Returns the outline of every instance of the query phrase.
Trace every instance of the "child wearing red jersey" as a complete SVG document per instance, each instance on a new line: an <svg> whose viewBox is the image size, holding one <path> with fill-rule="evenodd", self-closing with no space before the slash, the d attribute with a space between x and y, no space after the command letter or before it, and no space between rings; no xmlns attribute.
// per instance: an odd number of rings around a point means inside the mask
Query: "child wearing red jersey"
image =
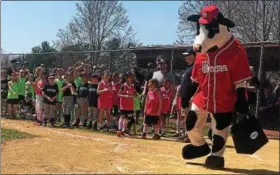
<svg viewBox="0 0 280 175"><path fill-rule="evenodd" d="M166 119L167 119L170 112L172 96L172 90L171 92L170 87L171 81L165 78L163 80L163 87L161 89L162 98L163 102L161 114L162 114L160 119L161 135L162 137L165 133L166 129Z"/></svg>
<svg viewBox="0 0 280 175"><path fill-rule="evenodd" d="M125 75L126 81L121 87L118 94L120 95L118 95L120 98L120 104L121 116L119 120L119 125L117 134L120 138L121 135L126 135L130 136L131 135L127 128L127 125L129 121L133 121L134 119L134 115L133 117L134 111L134 96L136 95L136 91L135 87L133 83L134 78L134 74L131 72L127 72Z"/></svg>
<svg viewBox="0 0 280 175"><path fill-rule="evenodd" d="M160 139L159 130L160 130L159 119L161 115L162 107L162 97L159 89L158 88L159 84L157 79L151 79L148 84L149 88L146 99L144 112L145 116L144 121L142 138L146 138L147 129L147 125L151 126L152 125L155 132L153 139L157 140Z"/></svg>
<svg viewBox="0 0 280 175"><path fill-rule="evenodd" d="M119 114L119 106L120 100L118 96L119 91L121 86L120 77L119 73L118 72L114 72L112 76L112 83L113 95L113 99L112 103L113 107L112 113L114 117L117 117Z"/></svg>
<svg viewBox="0 0 280 175"><path fill-rule="evenodd" d="M99 96L98 100L99 116L99 120L97 125L98 129L102 130L101 126L103 126L103 119L105 112L106 114L107 119L107 123L108 127L107 130L109 130L110 125L112 104L113 96L112 84L109 82L110 76L110 72L106 71L103 74L102 79L98 86L97 92Z"/></svg>

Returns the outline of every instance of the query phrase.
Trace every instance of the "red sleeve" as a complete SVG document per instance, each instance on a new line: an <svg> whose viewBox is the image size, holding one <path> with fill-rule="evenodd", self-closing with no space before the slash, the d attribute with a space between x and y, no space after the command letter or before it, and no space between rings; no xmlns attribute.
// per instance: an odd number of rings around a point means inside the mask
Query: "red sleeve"
<svg viewBox="0 0 280 175"><path fill-rule="evenodd" d="M229 69L232 79L233 83L236 84L240 83L247 80L251 78L251 73L249 64L248 59L246 52L244 48L240 48L240 51L237 52L239 53L234 56L236 57L233 57L230 63Z"/></svg>
<svg viewBox="0 0 280 175"><path fill-rule="evenodd" d="M102 82L101 81L98 85L98 90L103 90L104 88L104 83Z"/></svg>
<svg viewBox="0 0 280 175"><path fill-rule="evenodd" d="M194 63L191 75L190 79L194 82L198 83L199 82L198 77L198 73L197 75L198 69L198 64L195 60L195 63Z"/></svg>

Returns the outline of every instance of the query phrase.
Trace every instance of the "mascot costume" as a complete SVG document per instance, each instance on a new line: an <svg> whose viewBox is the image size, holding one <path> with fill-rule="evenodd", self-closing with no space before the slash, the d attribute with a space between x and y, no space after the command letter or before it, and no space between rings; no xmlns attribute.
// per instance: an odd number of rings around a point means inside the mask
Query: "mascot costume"
<svg viewBox="0 0 280 175"><path fill-rule="evenodd" d="M246 80L250 80L251 76L247 55L245 50L240 43L232 34L229 29L236 25L230 20L224 17L215 5L203 7L199 15L192 15L188 17L188 21L196 22L197 26L197 34L193 46L194 50L197 52L191 78L193 84L197 89L194 94L187 94L192 97L190 108L186 123L187 131L191 144L186 145L182 150L182 155L184 159L193 159L209 155L206 159L205 163L206 167L213 168L224 168L224 154L226 143L228 137L233 116L236 112L244 114L248 114L248 104L245 97L245 86ZM206 143L202 133L205 122L209 113L211 114L212 130L213 134L212 141L212 149Z"/></svg>

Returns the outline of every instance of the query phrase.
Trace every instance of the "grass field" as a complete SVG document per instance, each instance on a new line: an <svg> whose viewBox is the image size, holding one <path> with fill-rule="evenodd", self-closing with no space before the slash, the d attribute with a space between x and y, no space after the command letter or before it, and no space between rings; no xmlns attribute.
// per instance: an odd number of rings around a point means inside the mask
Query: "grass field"
<svg viewBox="0 0 280 175"><path fill-rule="evenodd" d="M36 137L34 135L27 133L18 131L13 129L1 128L1 142L2 142L18 139L23 139Z"/></svg>

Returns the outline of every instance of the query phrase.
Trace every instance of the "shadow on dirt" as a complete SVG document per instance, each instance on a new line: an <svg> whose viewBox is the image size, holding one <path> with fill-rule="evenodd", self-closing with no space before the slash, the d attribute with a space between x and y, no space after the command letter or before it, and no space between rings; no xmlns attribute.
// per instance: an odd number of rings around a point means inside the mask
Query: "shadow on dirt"
<svg viewBox="0 0 280 175"><path fill-rule="evenodd" d="M233 173L246 174L279 174L279 172L275 171L268 170L262 169L254 169L250 170L246 169L232 168L222 168L224 169L220 169L220 171L224 171ZM196 163L190 162L186 162L186 164L191 165L199 166L209 169L211 168L207 168L203 163ZM214 169L212 170L216 170L218 169Z"/></svg>

